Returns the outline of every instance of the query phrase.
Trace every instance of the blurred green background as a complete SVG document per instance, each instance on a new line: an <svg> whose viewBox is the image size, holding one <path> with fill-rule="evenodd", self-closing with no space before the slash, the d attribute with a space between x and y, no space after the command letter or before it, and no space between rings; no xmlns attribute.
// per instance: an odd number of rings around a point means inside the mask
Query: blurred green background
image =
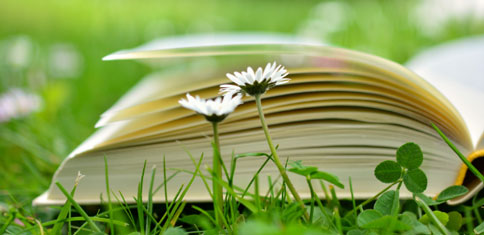
<svg viewBox="0 0 484 235"><path fill-rule="evenodd" d="M26 203L46 189L55 170L64 157L92 133L99 116L142 77L152 71L148 66L134 61L102 62L102 57L117 50L134 47L149 41L166 36L221 32L276 32L305 37L332 45L366 52L403 63L420 51L432 46L455 39L484 33L483 4L478 1L441 0L377 1L366 0L330 1L242 1L228 0L196 1L180 0L176 1L94 0L42 0L2 0L0 4L0 201L12 196Z"/></svg>

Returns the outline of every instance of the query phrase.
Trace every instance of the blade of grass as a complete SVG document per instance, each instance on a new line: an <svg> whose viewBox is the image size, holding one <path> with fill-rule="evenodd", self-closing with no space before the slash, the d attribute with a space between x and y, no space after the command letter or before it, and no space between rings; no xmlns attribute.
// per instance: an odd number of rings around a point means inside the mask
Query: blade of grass
<svg viewBox="0 0 484 235"><path fill-rule="evenodd" d="M34 220L37 225L39 229L39 233L42 235L43 235L45 234L44 229L44 228L39 220L35 219Z"/></svg>
<svg viewBox="0 0 484 235"><path fill-rule="evenodd" d="M229 193L233 196L238 199L240 203L241 203L254 213L255 211L255 206L248 201L244 199L237 195L233 189L234 188L238 190L238 191L242 191L243 190L235 186L233 186L233 188L228 186L228 184L224 181L217 181L223 184L221 185L227 189L227 193ZM179 171L186 172L191 174L195 174L195 172L193 172L183 169L174 169ZM211 178L207 176L206 176L203 176L209 179ZM246 195L253 195L249 193L246 193ZM199 173L201 177L204 174Z"/></svg>
<svg viewBox="0 0 484 235"><path fill-rule="evenodd" d="M324 193L326 201L328 205L331 203L331 198L328 191L326 186L323 180L318 181L320 182L320 185Z"/></svg>
<svg viewBox="0 0 484 235"><path fill-rule="evenodd" d="M51 231L53 235L54 234L59 234L64 224L63 222L59 222L66 218L68 214L70 214L71 203L67 200L66 201L59 214L57 218L58 223L55 224ZM82 176L79 172L78 175L75 181L75 183L70 193L70 194L73 198L74 195L79 182L82 177Z"/></svg>
<svg viewBox="0 0 484 235"><path fill-rule="evenodd" d="M466 234L475 234L473 230L474 230L474 226L472 218L472 212L471 208L467 207L464 207L464 213L465 217L464 221L466 222L466 228L468 233Z"/></svg>
<svg viewBox="0 0 484 235"><path fill-rule="evenodd" d="M275 194L274 193L274 185L273 183L270 175L266 176L268 177L268 181L269 189L268 191L270 200L270 206L271 208L275 207L275 203L273 202L275 202L274 198ZM269 207L269 205L266 206Z"/></svg>
<svg viewBox="0 0 484 235"><path fill-rule="evenodd" d="M354 216L355 220L357 218L356 209L356 201L355 201L353 189L352 184L352 179L350 175L349 180L349 184L351 196L352 205L353 207L352 211L354 212Z"/></svg>
<svg viewBox="0 0 484 235"><path fill-rule="evenodd" d="M72 225L70 220L69 219L68 226L68 233L69 235L72 234ZM69 213L68 218L71 219L72 217L72 209L70 205L69 208Z"/></svg>
<svg viewBox="0 0 484 235"><path fill-rule="evenodd" d="M261 210L261 204L259 192L259 175L257 174L255 175L254 192L254 198L258 214Z"/></svg>
<svg viewBox="0 0 484 235"><path fill-rule="evenodd" d="M168 211L168 188L167 184L166 169L166 159L164 155L163 157L163 173L164 177L163 180L165 201L166 211Z"/></svg>
<svg viewBox="0 0 484 235"><path fill-rule="evenodd" d="M56 155L50 151L37 143L37 142L18 133L13 131L8 128L2 128L2 130L0 133L0 138L1 138L10 143L23 149L27 152L31 153L32 155L37 157L37 159L41 160L47 164L52 165L52 160L50 157Z"/></svg>
<svg viewBox="0 0 484 235"><path fill-rule="evenodd" d="M236 165L236 157L234 151L232 151L230 165L230 174L228 178L227 177L228 181L230 187L231 186L233 185L233 181L235 173Z"/></svg>
<svg viewBox="0 0 484 235"><path fill-rule="evenodd" d="M103 195L101 192L99 195L100 206L104 206L105 204L103 197Z"/></svg>
<svg viewBox="0 0 484 235"><path fill-rule="evenodd" d="M476 177L483 183L484 183L484 176L480 173L478 169L472 165L469 161L457 148L445 135L436 125L432 123L433 128L434 128L441 137L447 144L457 155L461 160Z"/></svg>
<svg viewBox="0 0 484 235"><path fill-rule="evenodd" d="M165 185L178 174L181 172L179 171L177 171L175 172L169 176L163 180L164 181L166 180L166 183L164 182L159 185L157 187L153 192L153 194L155 194L163 187L165 187Z"/></svg>
<svg viewBox="0 0 484 235"><path fill-rule="evenodd" d="M188 191L197 175L197 174L200 170L200 166L203 160L203 155L202 155L197 165L196 164L195 170L189 182L181 194L180 197L176 203L172 213L171 212L167 220L168 221L163 227L163 231L165 231L169 224L168 222L170 221L174 214L171 214L176 212L176 209L182 201L184 197Z"/></svg>
<svg viewBox="0 0 484 235"><path fill-rule="evenodd" d="M180 205L180 203L178 203L184 199L181 197L183 192L187 189L183 187L185 186L183 185L182 185L177 193L169 207L169 211L168 211L164 214L168 215L166 217L165 225L164 223L162 230L164 232L168 227L172 218L178 209Z"/></svg>
<svg viewBox="0 0 484 235"><path fill-rule="evenodd" d="M271 155L269 155L265 153L246 153L244 154L239 154L234 157L234 161L232 161L231 168L231 174L229 178L229 185L231 186L233 185L233 181L236 168L236 163L239 158L251 157L255 157L266 156L267 159L265 160L267 161L271 159ZM264 162L261 168L263 168L267 162ZM248 187L250 188L250 183Z"/></svg>
<svg viewBox="0 0 484 235"><path fill-rule="evenodd" d="M228 223L226 219L223 215L223 213L220 208L216 207L214 212L219 214L222 225L224 225L227 230L228 230L229 234L231 234L232 233L231 228ZM220 229L223 230L223 228L224 227L220 226Z"/></svg>
<svg viewBox="0 0 484 235"><path fill-rule="evenodd" d="M153 217L152 213L148 212L150 211L144 207L143 206L143 210L147 217L149 217L149 221L150 220L156 221L157 220ZM162 230L160 229L162 229L161 226L155 223L155 228ZM145 230L146 232L146 234L151 234L148 232L151 232L147 229ZM148 222L148 219L146 219L147 220Z"/></svg>
<svg viewBox="0 0 484 235"><path fill-rule="evenodd" d="M124 206L122 207L132 224L134 229L135 228L136 228L135 220L133 214L132 214L128 204L126 201L124 196L121 191L118 191L123 201L124 205L120 203L120 204ZM113 194L118 201L120 200L115 195L115 194Z"/></svg>
<svg viewBox="0 0 484 235"><path fill-rule="evenodd" d="M31 159L25 156L26 155L21 155L21 158L26 169L28 169L37 179L36 183L38 183L42 185L43 187L47 187L49 183L48 182L42 175L38 169L38 167L34 165L34 164Z"/></svg>
<svg viewBox="0 0 484 235"><path fill-rule="evenodd" d="M150 233L151 223L151 217L148 217L152 215L153 211L153 189L156 171L156 166L154 165L153 164L151 177L149 190L148 197L148 205L147 203L148 210L146 220L146 233L148 234ZM154 221L156 221L155 219Z"/></svg>
<svg viewBox="0 0 484 235"><path fill-rule="evenodd" d="M477 220L478 224L484 223L483 222L481 215L479 211L479 207L481 206L476 206L478 203L479 202L484 199L483 197L481 200L477 201L476 202L478 195L477 193L476 196L475 194L472 200L472 209Z"/></svg>
<svg viewBox="0 0 484 235"><path fill-rule="evenodd" d="M472 207L473 211L475 209L477 209L484 206L484 198L480 198L480 199L475 202L475 204L473 201ZM476 196L478 195L477 193Z"/></svg>
<svg viewBox="0 0 484 235"><path fill-rule="evenodd" d="M145 159L143 168L142 170L141 179L138 185L138 190L136 202L137 206L138 218L139 223L140 231L141 234L145 234L145 229L144 225L145 223L143 213L143 206L144 208L143 202L142 195L144 180L145 171L147 163L147 162Z"/></svg>
<svg viewBox="0 0 484 235"><path fill-rule="evenodd" d="M337 207L335 207L334 210L334 217L336 222L336 226L338 230L339 235L340 234L344 234L343 231L342 223L341 221L341 217L339 212L339 208Z"/></svg>
<svg viewBox="0 0 484 235"><path fill-rule="evenodd" d="M209 185L207 181L207 179L200 171L199 173L201 178L207 191L208 192L210 197L213 198L213 193L212 193ZM186 152L192 161L193 165L197 166L197 163L195 159L192 154L188 151L186 151ZM178 170L181 171L187 172L192 174L196 172L185 171L183 170ZM202 159L204 155L202 153L201 157Z"/></svg>
<svg viewBox="0 0 484 235"><path fill-rule="evenodd" d="M176 194L172 202L169 204L168 208L163 215L157 223L158 226L161 226L161 224L165 218L168 218L167 221L169 221L169 217L169 213L171 209L175 204L178 197L181 193L184 187L184 185L182 184Z"/></svg>
<svg viewBox="0 0 484 235"><path fill-rule="evenodd" d="M127 205L123 204L115 194L116 193L112 192L113 195L119 205L119 206L124 213L124 215L128 217L128 219L133 227L135 227L135 223L129 208Z"/></svg>
<svg viewBox="0 0 484 235"><path fill-rule="evenodd" d="M423 209L429 218L432 222L443 234L448 235L450 234L448 230L446 228L440 221L428 206L426 203L421 200L416 200L417 204Z"/></svg>
<svg viewBox="0 0 484 235"><path fill-rule="evenodd" d="M84 217L86 221L94 231L98 232L102 232L87 214L73 198L60 183L58 181L55 183L64 195L70 202L78 212L79 213Z"/></svg>
<svg viewBox="0 0 484 235"><path fill-rule="evenodd" d="M170 168L170 170L177 170L181 172L192 174L195 172L193 172L185 169L175 168ZM242 193L246 189L243 189L235 185L233 185L232 189ZM202 177L209 180L212 180L212 177L207 175L204 175L200 172L196 175ZM248 196L253 197L254 195L248 192L247 191L246 196ZM227 184L228 186L228 183Z"/></svg>
<svg viewBox="0 0 484 235"><path fill-rule="evenodd" d="M76 235L82 231L86 231L91 233L95 232L89 229L85 228L88 224L87 222L85 223L83 223L74 234L75 235ZM76 228L74 225L73 228Z"/></svg>
<svg viewBox="0 0 484 235"><path fill-rule="evenodd" d="M206 189L209 194L210 197L213 198L213 193L212 193L209 185L204 175L200 172L200 176L202 180ZM193 164L194 165L196 166L197 164L195 159L191 153L183 146L182 146L185 151L191 160ZM203 158L203 152L201 155L201 158ZM184 170L179 170L182 171Z"/></svg>
<svg viewBox="0 0 484 235"><path fill-rule="evenodd" d="M215 179L215 181L221 184L227 191L229 193L234 197L238 199L237 200L250 210L252 213L256 213L257 211L257 207L251 203L240 196L238 196L232 188L228 186L228 185L226 182Z"/></svg>
<svg viewBox="0 0 484 235"><path fill-rule="evenodd" d="M229 209L226 213L226 217L231 219L231 223L233 226L236 222L238 214L238 212L236 208L238 208L238 203L237 203L235 198L233 197L228 193L226 193L225 198L226 198L227 206L226 208L230 208ZM229 187L233 187L233 180L235 172L235 155L234 151L232 151L230 165L230 176L228 177L228 181ZM229 216L230 213L230 218Z"/></svg>
<svg viewBox="0 0 484 235"><path fill-rule="evenodd" d="M269 188L266 193L264 197L263 198L267 200L269 200L271 196L270 197L271 192L273 193L274 188L279 180L283 178L279 175L276 179L277 180L273 181L272 180L271 178L271 183L269 184ZM267 177L270 178L270 176Z"/></svg>
<svg viewBox="0 0 484 235"><path fill-rule="evenodd" d="M198 211L207 217L213 224L217 224L215 220L215 218L214 218L206 211L199 207L195 205L192 205L192 208Z"/></svg>
<svg viewBox="0 0 484 235"><path fill-rule="evenodd" d="M113 224L125 227L129 226L129 224L125 222L117 220L112 220L108 218L96 217L91 217L92 220L98 222L107 223L105 224L112 223L109 221L112 221ZM85 218L81 216L77 216L79 217L73 217L64 219L62 222L75 221L85 221ZM56 223L58 221L56 220L52 220L54 221L50 221L42 223L41 225L44 227L50 226Z"/></svg>
<svg viewBox="0 0 484 235"><path fill-rule="evenodd" d="M311 194L315 196L313 196L315 198L316 202L317 203L319 208L323 214L326 218L327 220L333 228L337 229L336 225L333 223L333 219L331 217L327 212L325 207L323 206L322 202L314 190L314 188L311 181L308 181L308 185L310 189Z"/></svg>
<svg viewBox="0 0 484 235"><path fill-rule="evenodd" d="M277 207L281 207L279 208L283 209L285 204L284 195L283 196L284 192L285 186L284 188L284 183L282 183L281 187L278 191L275 196L276 202Z"/></svg>
<svg viewBox="0 0 484 235"><path fill-rule="evenodd" d="M181 214L185 207L187 202L185 201L183 201L183 202L173 217L170 222L171 226L175 226L176 222Z"/></svg>
<svg viewBox="0 0 484 235"><path fill-rule="evenodd" d="M111 195L110 191L111 192L109 184L109 179L108 164L106 156L104 156L105 170L105 178L106 192L108 200L108 204L109 216L110 220L114 219L113 217ZM113 223L109 223L110 227L111 234L115 234L114 225Z"/></svg>
<svg viewBox="0 0 484 235"><path fill-rule="evenodd" d="M332 202L333 206L337 207L340 212L342 210L341 203L340 205L339 200L336 193L333 185L330 185L329 187L331 194Z"/></svg>
<svg viewBox="0 0 484 235"><path fill-rule="evenodd" d="M242 198L243 197L248 194L247 193L250 187L255 180L255 177L260 174L260 173L267 164L271 158L270 159L270 155L267 156L269 156L259 168L254 175L247 186L242 194Z"/></svg>
<svg viewBox="0 0 484 235"><path fill-rule="evenodd" d="M288 204L284 203L283 206L284 209L287 208L287 204L288 206L291 202L291 198L288 196L287 195L287 188L286 183L283 179L282 184L283 191L282 198L282 202L286 202L287 200ZM287 171L288 160L287 158L285 164L285 168Z"/></svg>

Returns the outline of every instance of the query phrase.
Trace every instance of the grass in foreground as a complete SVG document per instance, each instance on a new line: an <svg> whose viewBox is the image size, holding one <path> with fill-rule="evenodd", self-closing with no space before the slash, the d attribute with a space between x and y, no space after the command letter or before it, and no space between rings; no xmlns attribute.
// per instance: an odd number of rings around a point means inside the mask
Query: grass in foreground
<svg viewBox="0 0 484 235"><path fill-rule="evenodd" d="M65 195L67 200L57 213L57 217L44 221L41 214L30 212L22 205L17 205L14 198L11 198L11 206L1 205L0 234L167 234L369 234L387 234L391 233L412 234L478 234L484 232L484 225L482 221L482 209L484 198L476 196L470 203L456 207L449 207L443 204L448 200L467 193L467 188L460 186L452 186L441 192L437 198L431 199L422 194L427 184L425 173L418 168L424 159L418 144L408 143L399 148L396 154L396 161L387 160L375 167L375 177L380 181L390 185L366 201L346 201L338 199L333 186L344 187L342 183L335 177L314 167L304 165L300 162L292 162L289 171L306 178L313 197L304 201L304 209L296 202L291 200L290 195L284 182L277 187L276 180L268 179L272 186L267 192L261 192L258 188L260 171L272 159L271 155L260 153L247 154L234 156L229 169L225 173L228 177L226 181L213 175L205 175L199 170L204 156L197 161L192 157L195 168L190 181L179 189L174 200L166 205L158 206L154 205L152 199L154 193L158 193L153 184L156 171L153 167L150 175L143 167L136 204L127 204L123 194L112 192L102 206L104 210L93 211L89 208L83 208L74 200L77 184L82 182L80 174L73 189L69 193L59 182L57 185ZM183 199L195 177L202 177L209 191L208 180L225 188L223 211L212 209L221 207L197 204L188 206ZM237 158L261 156L267 159L253 176L251 183L244 190L232 184ZM147 204L142 202L142 183L145 176L151 179ZM415 195L412 200L400 201L399 192L403 186ZM324 200L320 199L314 191L314 187L322 187L326 195ZM168 190L165 183L172 177L166 178L166 167L164 170L165 182L161 185L165 194ZM108 162L106 162L106 186L109 190ZM215 219L218 212L221 224ZM250 186L254 188L254 193L249 193ZM352 191L351 179L348 190ZM303 215L309 213L309 220Z"/></svg>

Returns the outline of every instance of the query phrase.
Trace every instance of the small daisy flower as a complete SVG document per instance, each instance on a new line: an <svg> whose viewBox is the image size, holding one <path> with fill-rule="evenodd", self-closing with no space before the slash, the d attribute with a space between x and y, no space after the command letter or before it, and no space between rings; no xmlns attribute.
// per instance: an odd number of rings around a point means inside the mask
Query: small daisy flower
<svg viewBox="0 0 484 235"><path fill-rule="evenodd" d="M42 101L40 97L32 93L30 93L19 88L10 88L6 93L0 94L0 123L9 121L13 119L24 117L40 109L42 105Z"/></svg>
<svg viewBox="0 0 484 235"><path fill-rule="evenodd" d="M264 70L260 67L255 71L250 67L248 67L246 72L244 71L240 73L236 72L233 74L227 73L226 76L237 85L231 85L227 84L221 85L220 93L231 94L244 93L253 96L263 94L268 90L275 86L283 84L289 82L290 79L285 77L288 75L287 71L283 65L277 65L275 61L274 63L268 63Z"/></svg>
<svg viewBox="0 0 484 235"><path fill-rule="evenodd" d="M208 100L200 98L199 96L194 97L187 93L186 95L187 99L180 99L179 102L185 108L193 110L199 114L204 115L207 120L211 122L219 122L223 120L232 112L233 112L238 105L242 104L242 95L238 94L234 97L232 93L227 93L223 97L218 97L214 100L208 99Z"/></svg>

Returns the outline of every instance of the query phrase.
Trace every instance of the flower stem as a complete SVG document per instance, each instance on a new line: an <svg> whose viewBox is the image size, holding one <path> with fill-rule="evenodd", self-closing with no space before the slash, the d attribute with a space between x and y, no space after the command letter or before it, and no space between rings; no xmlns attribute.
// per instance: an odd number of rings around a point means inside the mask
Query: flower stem
<svg viewBox="0 0 484 235"><path fill-rule="evenodd" d="M213 174L216 179L221 180L222 174L222 170L220 162L222 161L221 159L219 139L218 132L218 122L212 122L213 132L213 140L214 144L213 155ZM213 197L214 211L217 211L217 207L218 209L223 212L223 195L222 186L215 180L212 181L213 187ZM218 225L223 226L222 220L219 213L215 213L215 217Z"/></svg>
<svg viewBox="0 0 484 235"><path fill-rule="evenodd" d="M257 108L261 122L264 132L266 138L273 157L273 160L277 167L282 177L294 198L296 202L300 204L300 205L304 210L305 219L309 221L309 216L305 208L304 204L292 183L289 178L284 167L281 162L279 157L273 144L268 128L262 108L261 101L261 96L262 95L258 94L254 96L255 98Z"/></svg>
<svg viewBox="0 0 484 235"><path fill-rule="evenodd" d="M399 179L388 186L372 197L361 203L352 210L345 215L347 215L351 213L354 213L357 209L361 207L362 208L367 204L375 200L381 195L387 191L392 187L398 183L401 183L402 181L403 180Z"/></svg>

